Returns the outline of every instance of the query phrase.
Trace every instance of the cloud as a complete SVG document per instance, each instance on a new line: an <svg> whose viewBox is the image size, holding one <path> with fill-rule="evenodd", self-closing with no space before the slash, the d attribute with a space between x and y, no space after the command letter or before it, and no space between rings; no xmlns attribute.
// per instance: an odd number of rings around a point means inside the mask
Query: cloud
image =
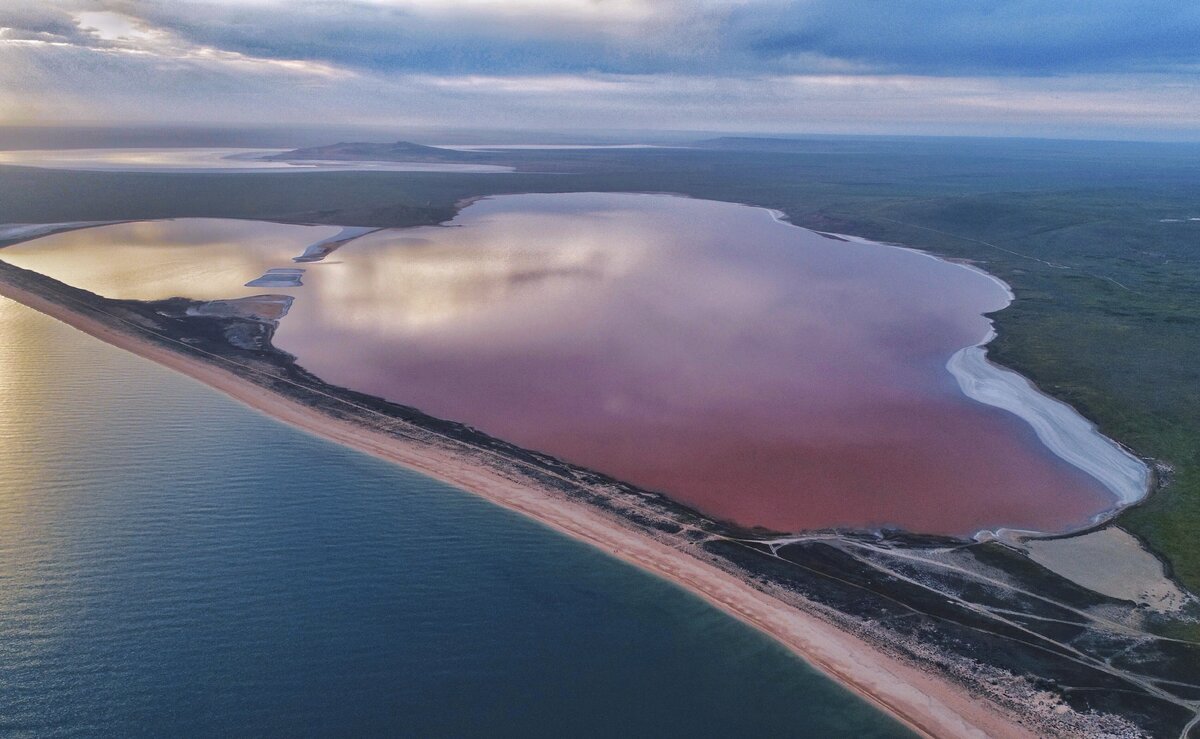
<svg viewBox="0 0 1200 739"><path fill-rule="evenodd" d="M75 16L65 10L45 5L23 7L18 5L10 8L0 10L0 40L8 42L22 41L90 46L102 44L102 40L92 33L82 28Z"/></svg>
<svg viewBox="0 0 1200 739"><path fill-rule="evenodd" d="M510 127L654 127L781 131L1138 135L1152 129L1162 135L1199 135L1200 5L1116 0L1050 4L1031 0L940 2L921 0L397 0L50 0L22 3L0 6L0 114L10 122L81 120L302 123L319 121L406 125L478 125L483 110L490 125Z"/></svg>
<svg viewBox="0 0 1200 739"><path fill-rule="evenodd" d="M940 75L1093 73L1196 70L1200 61L1200 3L1165 0L1098 0L1052 3L1041 0L886 0L438 0L263 0L247 3L164 0L111 0L110 6L196 43L266 58L301 58L377 71L416 73L553 73L591 71L607 73L752 74L800 73L842 68L877 72Z"/></svg>
<svg viewBox="0 0 1200 739"><path fill-rule="evenodd" d="M948 75L1096 73L1197 70L1200 59L1200 5L1188 0L1090 0L1086 2L1045 2L1041 0L973 0L953 3L936 0L822 0L815 2L776 3L772 12L762 12L750 5L740 7L728 21L739 45L765 63L784 63L797 52L819 54L871 66L878 71Z"/></svg>
<svg viewBox="0 0 1200 739"><path fill-rule="evenodd" d="M127 12L198 44L222 48L259 57L307 58L366 71L404 73L452 73L635 72L667 71L673 55L662 50L662 33L674 24L680 14L668 11L674 0L648 5L626 2L523 2L509 3L470 1L439 3L397 2L318 2L302 0L284 8L271 2L250 5L198 4L141 0L125 5Z"/></svg>

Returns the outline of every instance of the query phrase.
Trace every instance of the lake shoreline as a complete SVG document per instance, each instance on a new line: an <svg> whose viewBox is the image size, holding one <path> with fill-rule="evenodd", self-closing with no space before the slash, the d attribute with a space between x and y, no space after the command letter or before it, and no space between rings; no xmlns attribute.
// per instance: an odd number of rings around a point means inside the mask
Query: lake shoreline
<svg viewBox="0 0 1200 739"><path fill-rule="evenodd" d="M1032 423L1028 410L1041 397L1024 385L1001 410L986 408L952 382L940 364L961 348L978 343L990 327L988 315L1011 301L1011 291L980 270L909 249L841 236L842 244L781 221L782 215L759 208L645 194L597 193L498 196L459 212L448 228L386 232L339 256L329 266L299 274L353 235L366 236L370 229L239 223L238 220L153 222L6 248L5 260L114 299L227 299L245 291L307 287L292 317L278 327L275 345L323 380L487 429L491 434L672 496L719 519L785 532L844 528L891 529L967 538L1002 527L1058 534L1095 523L1146 487L1117 496L1070 468L1093 462L1102 472L1113 467L1106 447L1095 453L1063 421L1083 422L1068 409L1048 418L1057 449L1008 414ZM525 224L544 218L567 228L588 207L625 213L630 246L581 245L565 250L554 240L534 233L515 260L493 271L489 258L516 258L488 240L490 218ZM201 251L205 279L180 282L168 248L137 252L141 239L211 239ZM667 293L691 306L677 317L669 310L644 314L639 302ZM561 358L525 368L525 353L553 338ZM356 298L358 319L338 297L342 272L362 282ZM433 339L427 321L453 322L456 348ZM812 400L841 397L847 386L829 366L856 377L853 400ZM456 243L471 242L470 269L459 269ZM709 296L710 279L729 283L723 305ZM745 241L778 245L732 254L726 245ZM631 398L655 399L656 412L627 408ZM475 305L504 290L507 298L482 314ZM538 302L537 332L518 329ZM666 366L691 368L675 379L659 382ZM673 443L660 449L653 441L670 424ZM527 388L522 379L531 370L541 377L541 390ZM381 353L377 347L401 340L410 351ZM602 333L615 344L604 351L587 338ZM561 286L568 280L582 293L564 301ZM587 363L595 383L583 382L577 364ZM413 252L409 240L425 238L430 250ZM823 484L796 490L796 480L821 479ZM920 411L901 418L896 409L910 403ZM737 402L723 388L744 388ZM547 429L573 427L572 434L552 434ZM891 313L893 300L913 309ZM112 284L116 272L138 272Z"/></svg>
<svg viewBox="0 0 1200 739"><path fill-rule="evenodd" d="M1148 466L1120 443L1106 436L1090 421L1068 404L1044 392L1029 379L1014 370L991 361L988 355L988 345L999 336L991 324L987 333L975 344L961 348L948 359L945 366L965 396L981 404L999 408L1016 416L1032 427L1039 440L1055 456L1100 481L1114 498L1113 506L1095 514L1088 526L1065 532L1021 531L1032 537L1065 535L1078 531L1084 531L1112 520L1128 507L1142 503L1153 490L1153 477ZM994 282L1006 292L1009 306L1016 298L1013 288L998 277L972 264L948 259L908 245L877 242L853 235L830 233L824 235L854 243L877 244L908 251L979 274ZM977 531L974 538L996 536L1011 529ZM772 212L777 222L793 225L787 220Z"/></svg>
<svg viewBox="0 0 1200 739"><path fill-rule="evenodd" d="M1032 618L1055 622L1064 606L1106 632L1110 620L1084 615L1093 599L1061 590L1050 575L1028 570L1029 560L1002 540L924 536L895 531L819 531L793 536L721 522L663 496L383 399L325 383L271 343L279 319L253 310L210 310L212 304L180 298L152 301L109 299L0 261L0 293L95 337L191 377L264 414L315 435L424 473L529 517L677 585L766 634L855 693L926 736L1123 734L1146 722L1172 727L1180 720L1181 700L1142 683L1138 675L1106 665L1108 647L1082 661L1069 655L1074 648L1051 632L1036 633L1010 619L1013 597ZM962 596L963 587L1007 590L1006 606ZM1164 645L1139 629L1129 632L1130 643ZM1090 692L1046 688L1047 673L1053 685L1096 684ZM1055 597L1029 601L1024 595L1045 585Z"/></svg>
<svg viewBox="0 0 1200 739"><path fill-rule="evenodd" d="M997 735L1034 736L1035 732L953 682L940 677L812 613L805 612L717 566L626 526L605 512L555 494L551 489L485 462L469 449L455 449L453 440L412 440L406 443L369 425L333 418L299 398L272 391L239 373L237 363L204 353L179 341L174 349L144 334L152 330L103 311L87 316L85 304L73 306L61 296L51 296L15 283L10 274L0 274L0 293L104 341L196 379L269 416L319 436L405 466L464 489L531 518L689 590L724 611L767 634L810 663L925 736Z"/></svg>

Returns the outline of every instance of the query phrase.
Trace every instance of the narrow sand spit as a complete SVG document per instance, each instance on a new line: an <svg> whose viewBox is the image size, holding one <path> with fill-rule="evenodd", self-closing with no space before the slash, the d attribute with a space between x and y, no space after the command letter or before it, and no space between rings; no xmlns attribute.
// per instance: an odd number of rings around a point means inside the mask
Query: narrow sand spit
<svg viewBox="0 0 1200 739"><path fill-rule="evenodd" d="M66 222L43 224L0 224L0 242L13 241L22 241L66 231L116 224L123 221L81 221L77 222Z"/></svg>
<svg viewBox="0 0 1200 739"><path fill-rule="evenodd" d="M297 263L318 262L323 260L334 251L348 243L358 238L384 229L372 227L343 227L339 233L309 245L301 255L292 259Z"/></svg>
<svg viewBox="0 0 1200 739"><path fill-rule="evenodd" d="M673 581L734 616L772 636L787 648L928 737L1035 736L988 703L970 696L962 687L904 662L813 615L794 608L713 565L652 538L633 531L588 505L553 496L531 482L510 477L449 446L404 441L384 432L332 418L295 399L272 392L239 375L235 368L190 352L185 345L171 350L137 333L137 329L69 309L34 292L0 281L0 293L102 340L202 381L255 409L314 434L423 472L535 519L559 531L597 547L618 558Z"/></svg>

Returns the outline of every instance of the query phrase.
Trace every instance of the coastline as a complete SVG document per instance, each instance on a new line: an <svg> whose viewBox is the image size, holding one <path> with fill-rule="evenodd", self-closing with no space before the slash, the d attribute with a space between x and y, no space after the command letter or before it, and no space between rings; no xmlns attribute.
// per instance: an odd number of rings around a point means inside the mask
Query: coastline
<svg viewBox="0 0 1200 739"><path fill-rule="evenodd" d="M176 341L177 348L162 346L162 335L152 339L134 324L118 318L119 324L81 311L0 278L1 294L95 337L198 380L263 413L305 431L428 474L529 517L633 565L671 581L766 634L847 687L925 736L1036 736L1034 732L992 704L969 694L963 686L915 665L813 613L798 608L696 555L636 530L595 507L556 494L550 488L481 460L478 452L447 438L444 443L399 439L395 434L336 418L300 400L267 388L239 374L236 363Z"/></svg>
<svg viewBox="0 0 1200 739"><path fill-rule="evenodd" d="M414 469L501 505L668 580L763 633L922 735L1074 736L1099 734L1116 736L1173 735L1196 718L1191 689L1198 683L1189 667L1192 642L1162 637L1157 626L1171 620L1147 613L1123 591L1104 594L1083 589L1055 569L1033 561L1022 544L984 531L974 538L928 536L896 530L822 530L795 534L747 528L711 517L661 495L397 403L325 382L272 343L279 312L179 298L149 301L110 299L0 261L0 296L10 287L20 302L105 341L192 377L271 417L312 434ZM905 246L872 241L976 272L999 285L1013 299L1006 283L978 268ZM1016 389L1019 403L1045 394L1029 382ZM1064 410L1103 442L1114 445L1073 409ZM985 358L987 337L973 347ZM794 225L768 210L778 225ZM859 241L839 234L819 234L828 238ZM1097 516L1107 518L1121 509L1109 508Z"/></svg>

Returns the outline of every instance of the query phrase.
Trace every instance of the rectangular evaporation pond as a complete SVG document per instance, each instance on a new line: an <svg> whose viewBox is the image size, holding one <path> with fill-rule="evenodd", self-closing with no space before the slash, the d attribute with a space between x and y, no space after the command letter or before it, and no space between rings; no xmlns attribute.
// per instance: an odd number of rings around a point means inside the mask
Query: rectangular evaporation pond
<svg viewBox="0 0 1200 739"><path fill-rule="evenodd" d="M259 278L244 284L248 287L268 287L272 288L293 287L298 287L302 286L301 278L305 270L300 268L274 268L268 270Z"/></svg>

